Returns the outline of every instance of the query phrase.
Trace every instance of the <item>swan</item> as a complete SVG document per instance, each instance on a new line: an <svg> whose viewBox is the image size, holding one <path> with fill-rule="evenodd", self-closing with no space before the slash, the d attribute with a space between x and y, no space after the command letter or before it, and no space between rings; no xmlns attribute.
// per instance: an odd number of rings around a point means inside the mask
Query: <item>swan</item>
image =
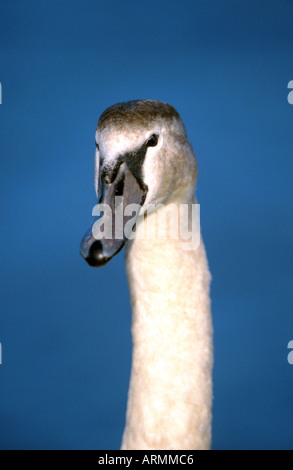
<svg viewBox="0 0 293 470"><path fill-rule="evenodd" d="M106 109L100 117L96 132L95 187L99 203L108 206L114 210L104 221L104 230L107 220L113 228L113 237L94 236L93 226L101 219L101 212L94 214L93 223L81 242L80 253L90 266L98 267L103 266L125 246L126 267L132 311L132 364L127 406L126 423L121 446L121 450L209 450L211 446L213 344L210 298L210 274L202 237L196 249L186 249L181 236L163 238L158 235L151 240L137 235L146 220L151 220L158 229L158 213L165 215L170 230L173 221L171 208L186 204L189 209L196 203L194 194L197 177L197 161L178 112L171 105L155 100L136 100L116 104ZM140 209L132 219L130 213L123 215L122 226L130 225L136 228L136 237L116 236L115 197L121 197L126 205L138 205Z"/></svg>

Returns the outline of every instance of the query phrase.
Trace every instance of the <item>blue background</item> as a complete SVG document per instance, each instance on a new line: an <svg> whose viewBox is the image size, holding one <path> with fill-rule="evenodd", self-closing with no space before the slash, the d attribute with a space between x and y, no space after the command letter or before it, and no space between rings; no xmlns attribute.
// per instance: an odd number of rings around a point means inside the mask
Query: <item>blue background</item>
<svg viewBox="0 0 293 470"><path fill-rule="evenodd" d="M90 223L92 206L96 203L93 186L94 138L96 124L102 111L115 102L140 98L160 99L174 105L182 116L199 161L198 199L201 205L201 223L213 277L212 292L215 344L213 449L293 449L293 367L288 364L288 342L293 339L292 292L292 205L293 107L288 104L288 82L293 79L293 2L288 0L244 1L240 0L122 1L2 1L0 5L0 78L4 94L0 112L1 197L1 305L0 338L4 363L0 366L0 448L5 449L119 449L124 422L131 356L130 309L123 254L118 256L102 270L91 270L79 255L79 242Z"/></svg>

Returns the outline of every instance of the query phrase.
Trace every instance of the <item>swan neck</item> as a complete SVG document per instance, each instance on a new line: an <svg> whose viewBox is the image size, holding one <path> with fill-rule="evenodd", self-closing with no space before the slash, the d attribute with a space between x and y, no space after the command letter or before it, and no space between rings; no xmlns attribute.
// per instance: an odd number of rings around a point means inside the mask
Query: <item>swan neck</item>
<svg viewBox="0 0 293 470"><path fill-rule="evenodd" d="M196 250L184 250L182 238L177 239L154 240L136 239L130 242L126 254L126 265L132 309L132 328L133 350L131 378L128 399L126 425L121 449L210 449L211 429L211 411L212 331L209 295L210 276L202 240Z"/></svg>

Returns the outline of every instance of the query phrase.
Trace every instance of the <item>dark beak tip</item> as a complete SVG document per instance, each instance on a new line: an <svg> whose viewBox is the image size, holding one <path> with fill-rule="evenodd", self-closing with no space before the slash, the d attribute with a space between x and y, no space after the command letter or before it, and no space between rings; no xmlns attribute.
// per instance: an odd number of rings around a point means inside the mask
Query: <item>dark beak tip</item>
<svg viewBox="0 0 293 470"><path fill-rule="evenodd" d="M105 258L101 259L86 258L85 260L91 268L92 267L96 268L103 267L108 263L109 259Z"/></svg>
<svg viewBox="0 0 293 470"><path fill-rule="evenodd" d="M100 240L96 240L89 244L87 240L83 239L80 246L80 254L88 264L92 267L102 267L106 265L111 258L105 256L103 252L103 246Z"/></svg>

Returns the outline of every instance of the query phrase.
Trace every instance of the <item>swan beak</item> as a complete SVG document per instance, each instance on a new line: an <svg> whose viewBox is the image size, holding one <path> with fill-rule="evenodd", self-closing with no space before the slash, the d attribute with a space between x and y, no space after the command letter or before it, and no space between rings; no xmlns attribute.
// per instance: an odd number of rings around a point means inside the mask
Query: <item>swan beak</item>
<svg viewBox="0 0 293 470"><path fill-rule="evenodd" d="M108 263L115 255L121 251L128 239L125 233L127 223L127 231L132 230L135 225L139 210L136 210L136 217L132 215L125 215L124 208L130 204L136 204L139 208L143 205L146 195L146 188L141 188L142 185L129 169L126 163L122 163L114 177L112 174L110 177L105 173L101 179L99 199L99 203L96 207L95 215L89 230L86 233L81 242L80 249L80 253L90 266L95 267L101 267ZM103 232L97 233L97 227L103 227Z"/></svg>

